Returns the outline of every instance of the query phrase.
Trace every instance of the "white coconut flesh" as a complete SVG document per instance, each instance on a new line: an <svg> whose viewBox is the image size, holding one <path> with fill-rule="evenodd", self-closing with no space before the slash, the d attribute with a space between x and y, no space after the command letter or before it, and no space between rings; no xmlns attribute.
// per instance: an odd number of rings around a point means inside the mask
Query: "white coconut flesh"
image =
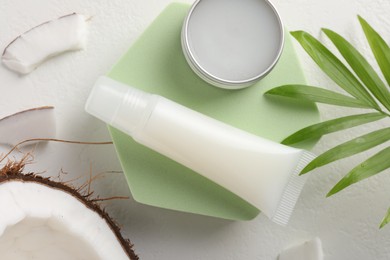
<svg viewBox="0 0 390 260"><path fill-rule="evenodd" d="M313 239L297 245L292 246L286 249L281 252L278 258L278 260L322 260L324 259L324 255L322 247L322 243L320 239L317 237Z"/></svg>
<svg viewBox="0 0 390 260"><path fill-rule="evenodd" d="M55 138L56 134L56 120L55 116L54 107L48 106L44 106L46 107L41 107L25 110L6 117L0 119L0 144L7 144L11 146L14 146L21 142L25 140L39 138ZM26 144L32 144L31 143L24 143Z"/></svg>
<svg viewBox="0 0 390 260"><path fill-rule="evenodd" d="M79 50L84 48L86 41L87 24L86 22L87 18L83 15L74 13L74 14L67 15L51 21L46 22L31 29L19 36L7 46L3 53L2 60L4 64L10 69L22 74L26 74L32 71L47 59L67 51Z"/></svg>
<svg viewBox="0 0 390 260"><path fill-rule="evenodd" d="M34 218L25 218L15 225L7 228L0 238L0 249L1 259L7 260L38 259L53 259L54 255L56 260L83 259L99 259L99 257L91 246L82 238L72 233L55 218L46 219Z"/></svg>
<svg viewBox="0 0 390 260"><path fill-rule="evenodd" d="M80 199L65 191L38 183L13 180L0 183L0 208L3 209L0 216L0 259L5 260L11 260L38 259L42 260L51 259L59 260L64 259L101 259L114 260L129 259L128 255L110 226L105 219L92 209L88 208Z"/></svg>

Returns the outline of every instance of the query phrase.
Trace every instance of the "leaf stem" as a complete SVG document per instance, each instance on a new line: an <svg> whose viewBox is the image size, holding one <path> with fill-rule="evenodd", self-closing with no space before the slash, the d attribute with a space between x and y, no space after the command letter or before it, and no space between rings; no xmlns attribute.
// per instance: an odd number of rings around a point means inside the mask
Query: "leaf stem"
<svg viewBox="0 0 390 260"><path fill-rule="evenodd" d="M388 116L386 117L390 117L390 114L387 112L380 109L378 109L380 110L376 109L378 112L382 114Z"/></svg>

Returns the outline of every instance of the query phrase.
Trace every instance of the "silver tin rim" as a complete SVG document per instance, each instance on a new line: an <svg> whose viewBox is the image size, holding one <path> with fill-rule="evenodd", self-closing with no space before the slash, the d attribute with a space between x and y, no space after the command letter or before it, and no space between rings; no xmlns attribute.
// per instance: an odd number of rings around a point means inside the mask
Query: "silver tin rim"
<svg viewBox="0 0 390 260"><path fill-rule="evenodd" d="M266 2L270 6L278 21L279 27L279 35L281 40L277 54L272 62L266 70L262 71L257 75L253 77L248 79L235 81L223 79L214 75L210 73L199 64L194 57L193 53L190 48L188 36L188 32L189 22L193 13L197 6L200 2L206 0L197 0L191 7L187 15L183 24L181 36L181 43L184 55L189 65L194 72L200 77L207 82L213 85L221 88L230 89L239 89L247 87L252 85L264 77L274 68L278 61L283 51L285 38L284 27L280 16L277 10L273 4L268 0L261 0Z"/></svg>

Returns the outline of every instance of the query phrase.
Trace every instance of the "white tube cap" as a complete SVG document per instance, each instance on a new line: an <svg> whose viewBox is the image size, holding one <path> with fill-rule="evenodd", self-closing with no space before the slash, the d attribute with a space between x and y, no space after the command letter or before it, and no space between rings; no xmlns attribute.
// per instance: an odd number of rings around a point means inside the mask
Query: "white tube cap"
<svg viewBox="0 0 390 260"><path fill-rule="evenodd" d="M120 130L131 135L136 127L140 125L145 115L150 98L151 95L140 90L131 87L127 85L111 79L107 77L100 77L95 84L85 105L85 110L90 114Z"/></svg>

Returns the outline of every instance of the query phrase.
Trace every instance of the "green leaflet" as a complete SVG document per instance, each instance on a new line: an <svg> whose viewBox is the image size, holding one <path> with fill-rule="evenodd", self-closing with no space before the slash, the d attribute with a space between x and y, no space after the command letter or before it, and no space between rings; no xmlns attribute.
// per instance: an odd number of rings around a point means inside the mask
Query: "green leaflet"
<svg viewBox="0 0 390 260"><path fill-rule="evenodd" d="M356 74L364 84L369 91L390 111L390 95L389 91L383 82L373 68L361 54L347 41L343 37L336 33L328 29L323 29L324 32L333 43Z"/></svg>
<svg viewBox="0 0 390 260"><path fill-rule="evenodd" d="M346 91L359 100L364 102L374 108L379 110L380 109L376 102L359 81L345 65L320 42L308 33L301 31L290 32L299 42L301 45L317 64L331 79Z"/></svg>
<svg viewBox="0 0 390 260"><path fill-rule="evenodd" d="M327 151L316 158L312 161L302 170L301 174L306 173L314 169L325 165L340 159L348 157L353 155L367 150L385 142L390 140L390 127L382 129L364 135L353 139L349 141L339 145Z"/></svg>
<svg viewBox="0 0 390 260"><path fill-rule="evenodd" d="M382 228L387 224L390 222L390 208L389 208L385 216L380 225L380 228Z"/></svg>
<svg viewBox="0 0 390 260"><path fill-rule="evenodd" d="M336 184L327 195L327 197L331 196L338 192L355 183L372 176L377 174L389 168L390 168L390 147L388 147L376 154L357 166L353 169Z"/></svg>
<svg viewBox="0 0 390 260"><path fill-rule="evenodd" d="M389 47L380 35L368 24L362 17L358 16L359 21L362 27L370 46L373 53L382 72L388 84L390 85L390 49Z"/></svg>
<svg viewBox="0 0 390 260"><path fill-rule="evenodd" d="M294 144L306 140L314 138L318 138L326 134L342 130L356 126L364 124L382 119L387 116L378 112L371 113L361 114L343 117L322 122L302 129L291 135L282 141L283 144L288 145Z"/></svg>
<svg viewBox="0 0 390 260"><path fill-rule="evenodd" d="M319 103L323 103L333 105L360 108L370 108L372 107L359 100L342 94L321 88L311 86L303 85L284 85L271 89L264 94L270 95L281 96L300 99Z"/></svg>

